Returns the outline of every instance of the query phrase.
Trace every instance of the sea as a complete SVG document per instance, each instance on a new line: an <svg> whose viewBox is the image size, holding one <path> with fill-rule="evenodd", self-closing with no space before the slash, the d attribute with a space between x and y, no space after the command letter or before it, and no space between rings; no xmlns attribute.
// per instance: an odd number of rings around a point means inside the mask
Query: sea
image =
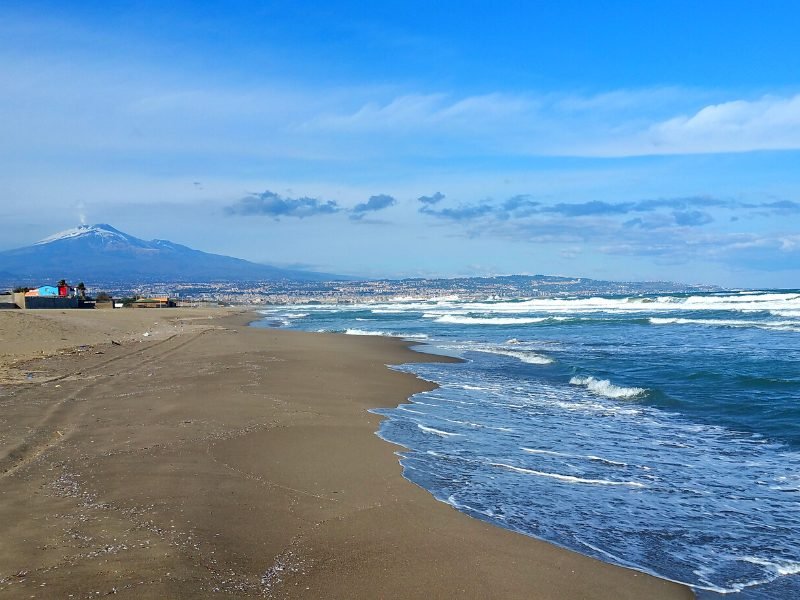
<svg viewBox="0 0 800 600"><path fill-rule="evenodd" d="M464 300L456 297L426 299L404 298L382 303L277 306L266 309L259 326L360 335L398 336L418 343L418 350L463 358L460 364L427 363L391 366L438 384L438 389L417 394L395 408L374 411L386 417L376 434L405 448L399 455L405 477L437 498L472 517L594 557L691 586L700 599L763 600L800 598L800 290L769 290L689 294L596 297Z"/></svg>

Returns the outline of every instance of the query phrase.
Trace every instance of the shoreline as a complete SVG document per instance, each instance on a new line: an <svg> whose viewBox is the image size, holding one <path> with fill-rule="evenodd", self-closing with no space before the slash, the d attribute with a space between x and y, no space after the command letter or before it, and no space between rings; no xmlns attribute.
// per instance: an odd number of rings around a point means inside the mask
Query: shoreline
<svg viewBox="0 0 800 600"><path fill-rule="evenodd" d="M418 598L442 597L575 598L693 598L686 587L574 553L538 539L511 532L462 514L403 477L397 454L399 446L376 435L384 418L368 409L394 407L435 384L391 369L386 365L449 359L409 348L419 344L398 339L297 332L246 326L257 316L251 311L189 312L188 316L145 309L146 315L130 309L130 339L117 346L106 340L108 324L98 324L98 342L88 351L36 360L43 377L19 383L0 382L0 481L3 487L0 514L0 595L44 597L116 593L132 597L204 597L226 593L235 597ZM65 327L50 333L69 342L70 315L45 317ZM142 324L169 322L142 343ZM5 335L8 316L0 326Z"/></svg>

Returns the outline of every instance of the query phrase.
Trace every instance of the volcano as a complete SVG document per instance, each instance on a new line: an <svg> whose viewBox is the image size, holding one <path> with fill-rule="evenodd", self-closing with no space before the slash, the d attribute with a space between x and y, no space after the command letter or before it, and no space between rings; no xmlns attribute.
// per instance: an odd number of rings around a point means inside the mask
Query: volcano
<svg viewBox="0 0 800 600"><path fill-rule="evenodd" d="M125 233L107 224L80 226L57 233L26 247L0 252L0 275L6 280L21 284L58 279L111 282L184 282L288 280L297 281L328 281L352 279L344 276L301 270L286 269L227 256L208 253L165 240L144 240Z"/></svg>

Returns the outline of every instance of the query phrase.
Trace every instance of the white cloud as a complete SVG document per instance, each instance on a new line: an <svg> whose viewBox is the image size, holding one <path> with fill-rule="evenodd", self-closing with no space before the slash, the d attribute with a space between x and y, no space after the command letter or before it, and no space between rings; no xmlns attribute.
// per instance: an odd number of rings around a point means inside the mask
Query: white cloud
<svg viewBox="0 0 800 600"><path fill-rule="evenodd" d="M381 101L369 101L353 112L338 112L316 116L302 125L301 129L305 131L360 133L412 133L424 132L433 133L467 133L493 126L508 124L511 119L522 119L530 123L537 105L531 98L497 93L456 98L444 93L408 94Z"/></svg>
<svg viewBox="0 0 800 600"><path fill-rule="evenodd" d="M765 97L756 101L738 100L704 107L693 115L677 117L656 125L650 130L655 143L670 146L676 151L729 152L768 149L787 149L800 147L800 94L789 98Z"/></svg>
<svg viewBox="0 0 800 600"><path fill-rule="evenodd" d="M336 161L374 157L400 159L432 155L449 158L478 155L611 157L800 149L800 96L766 96L756 99L719 98L711 104L709 92L666 87L634 90L612 90L596 94L496 92L467 95L446 90L432 92L360 86L345 87L299 86L280 81L262 81L253 86L233 85L149 65L30 56L21 61L17 55L0 53L0 84L5 92L0 101L0 135L14 143L14 153L95 151L125 153L192 153Z"/></svg>
<svg viewBox="0 0 800 600"><path fill-rule="evenodd" d="M340 111L334 106L322 107L323 112L306 121L301 128L306 134L366 136L377 134L413 137L420 145L439 136L462 140L469 148L480 142L487 151L519 155L609 157L741 152L800 149L800 96L765 96L756 100L734 99L707 104L710 93L672 88L657 88L641 90L620 90L589 96L549 94L545 95L497 93L458 97L442 93L401 95L383 100L367 100L356 110Z"/></svg>

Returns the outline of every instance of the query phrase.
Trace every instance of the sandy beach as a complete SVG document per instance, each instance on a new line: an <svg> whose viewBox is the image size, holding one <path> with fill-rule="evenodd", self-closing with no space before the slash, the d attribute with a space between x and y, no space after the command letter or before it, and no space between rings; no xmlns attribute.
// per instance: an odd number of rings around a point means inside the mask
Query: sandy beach
<svg viewBox="0 0 800 600"><path fill-rule="evenodd" d="M431 384L385 367L389 364L449 359L413 352L401 340L250 328L252 312L219 308L156 310L0 311L0 598L93 598L110 594L130 598L263 597L274 598L394 598L661 599L693 598L688 588L588 558L475 520L444 504L403 478L396 454L400 449L375 436L381 418L368 409L395 406Z"/></svg>

